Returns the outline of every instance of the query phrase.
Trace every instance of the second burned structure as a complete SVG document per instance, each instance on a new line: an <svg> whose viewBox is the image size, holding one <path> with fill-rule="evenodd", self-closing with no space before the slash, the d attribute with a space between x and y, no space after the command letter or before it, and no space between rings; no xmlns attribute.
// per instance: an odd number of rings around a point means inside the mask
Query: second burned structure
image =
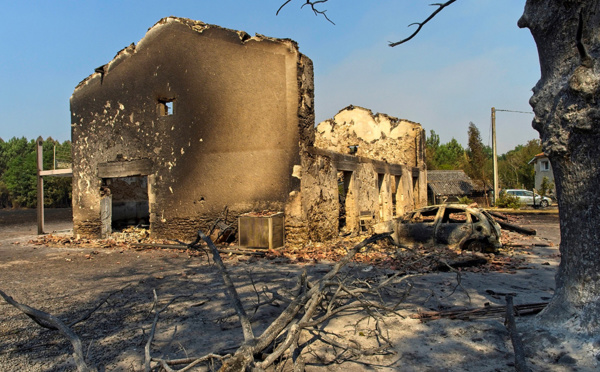
<svg viewBox="0 0 600 372"><path fill-rule="evenodd" d="M206 228L227 205L231 215L264 210L285 212L286 239L293 241L313 240L320 241L336 236L341 228L354 231L426 204L426 172L424 162L424 132L418 124L372 113L366 109L349 107L315 128L314 118L312 61L299 52L297 44L290 40L256 36L182 18L169 17L158 21L138 44L127 47L77 86L71 98L73 157L73 208L75 233L85 237L100 237L110 232L111 225L148 220L153 237L191 239L199 228Z"/></svg>

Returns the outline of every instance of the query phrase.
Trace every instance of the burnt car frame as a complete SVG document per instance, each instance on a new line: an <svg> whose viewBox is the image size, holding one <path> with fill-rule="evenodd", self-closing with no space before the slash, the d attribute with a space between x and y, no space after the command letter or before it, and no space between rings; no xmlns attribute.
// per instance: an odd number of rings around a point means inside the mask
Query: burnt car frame
<svg viewBox="0 0 600 372"><path fill-rule="evenodd" d="M455 248L480 252L496 252L501 246L501 235L500 226L484 209L473 208L460 204L446 204L430 206L406 213L403 217L382 223L375 227L376 232L391 232L395 243L405 246L414 247L422 245L445 245Z"/></svg>

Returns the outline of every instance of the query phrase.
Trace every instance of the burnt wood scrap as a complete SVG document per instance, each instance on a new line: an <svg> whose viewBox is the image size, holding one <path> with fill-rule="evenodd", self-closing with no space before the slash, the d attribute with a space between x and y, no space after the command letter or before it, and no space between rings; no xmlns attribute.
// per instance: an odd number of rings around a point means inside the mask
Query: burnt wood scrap
<svg viewBox="0 0 600 372"><path fill-rule="evenodd" d="M480 308L437 311L426 311L411 315L411 318L415 319L419 319L423 321L442 319L442 318L453 319L466 320L495 317L502 317L506 312L507 306L497 305L490 305ZM541 303L537 303L517 305L514 306L514 311L517 316L535 315L543 310L549 302L543 302Z"/></svg>
<svg viewBox="0 0 600 372"><path fill-rule="evenodd" d="M507 219L509 218L504 215L491 210L487 210L488 214L492 215L494 218L495 216L497 220L498 218L504 221L509 220Z"/></svg>
<svg viewBox="0 0 600 372"><path fill-rule="evenodd" d="M535 229L525 228L521 226L507 222L508 218L504 215L487 209L487 213L494 217L494 220L500 225L502 229L519 233L526 235L536 235L537 233Z"/></svg>
<svg viewBox="0 0 600 372"><path fill-rule="evenodd" d="M457 269L477 266L484 265L488 263L487 259L483 257L477 257L471 259L451 262L445 263L445 262L440 264L433 269L435 271L439 271L446 272L454 270L452 269Z"/></svg>
<svg viewBox="0 0 600 372"><path fill-rule="evenodd" d="M525 235L528 235L533 236L537 234L536 230L528 228L523 227L503 221L496 219L496 222L500 225L502 229L504 229L515 232Z"/></svg>
<svg viewBox="0 0 600 372"><path fill-rule="evenodd" d="M515 370L518 372L530 372L531 370L527 365L525 358L525 353L523 343L516 326L515 313L521 315L519 310L513 304L513 299L511 295L506 295L506 313L505 324L510 336L514 351L515 365Z"/></svg>

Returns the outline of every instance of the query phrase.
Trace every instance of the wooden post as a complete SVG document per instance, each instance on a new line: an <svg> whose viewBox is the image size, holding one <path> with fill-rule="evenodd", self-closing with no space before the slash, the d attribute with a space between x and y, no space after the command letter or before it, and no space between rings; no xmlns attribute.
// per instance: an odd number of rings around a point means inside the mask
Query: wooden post
<svg viewBox="0 0 600 372"><path fill-rule="evenodd" d="M493 168L493 205L496 206L496 202L499 195L498 178L497 150L496 139L496 111L495 107L491 107L491 112L492 137Z"/></svg>
<svg viewBox="0 0 600 372"><path fill-rule="evenodd" d="M43 140L41 136L36 140L37 144L36 148L37 152L37 213L38 231L38 235L44 234L44 197L43 178L41 172L43 169Z"/></svg>

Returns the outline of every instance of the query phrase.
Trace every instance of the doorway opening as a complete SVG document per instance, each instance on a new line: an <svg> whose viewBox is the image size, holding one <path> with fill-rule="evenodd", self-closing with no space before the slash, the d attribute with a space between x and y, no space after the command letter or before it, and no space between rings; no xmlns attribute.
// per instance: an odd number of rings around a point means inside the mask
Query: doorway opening
<svg viewBox="0 0 600 372"><path fill-rule="evenodd" d="M348 219L347 217L349 209L350 196L350 185L352 177L352 171L340 171L337 173L338 191L339 213L339 232L346 232L348 229Z"/></svg>
<svg viewBox="0 0 600 372"><path fill-rule="evenodd" d="M110 229L119 231L131 226L149 228L149 222L148 176L127 176L129 177L105 178L102 181L104 195L110 198L110 208L105 208L108 212L103 214L103 224L110 225Z"/></svg>
<svg viewBox="0 0 600 372"><path fill-rule="evenodd" d="M419 177L418 173L416 174L413 173L413 209L417 209L419 206L420 195L419 188Z"/></svg>
<svg viewBox="0 0 600 372"><path fill-rule="evenodd" d="M392 174L390 178L391 180L391 190L392 210L392 217L397 217L398 213L397 212L397 194L398 190L399 176L393 175Z"/></svg>
<svg viewBox="0 0 600 372"><path fill-rule="evenodd" d="M378 201L379 205L379 220L381 221L386 219L386 212L385 210L387 202L387 193L385 187L385 174L378 173L377 176Z"/></svg>

